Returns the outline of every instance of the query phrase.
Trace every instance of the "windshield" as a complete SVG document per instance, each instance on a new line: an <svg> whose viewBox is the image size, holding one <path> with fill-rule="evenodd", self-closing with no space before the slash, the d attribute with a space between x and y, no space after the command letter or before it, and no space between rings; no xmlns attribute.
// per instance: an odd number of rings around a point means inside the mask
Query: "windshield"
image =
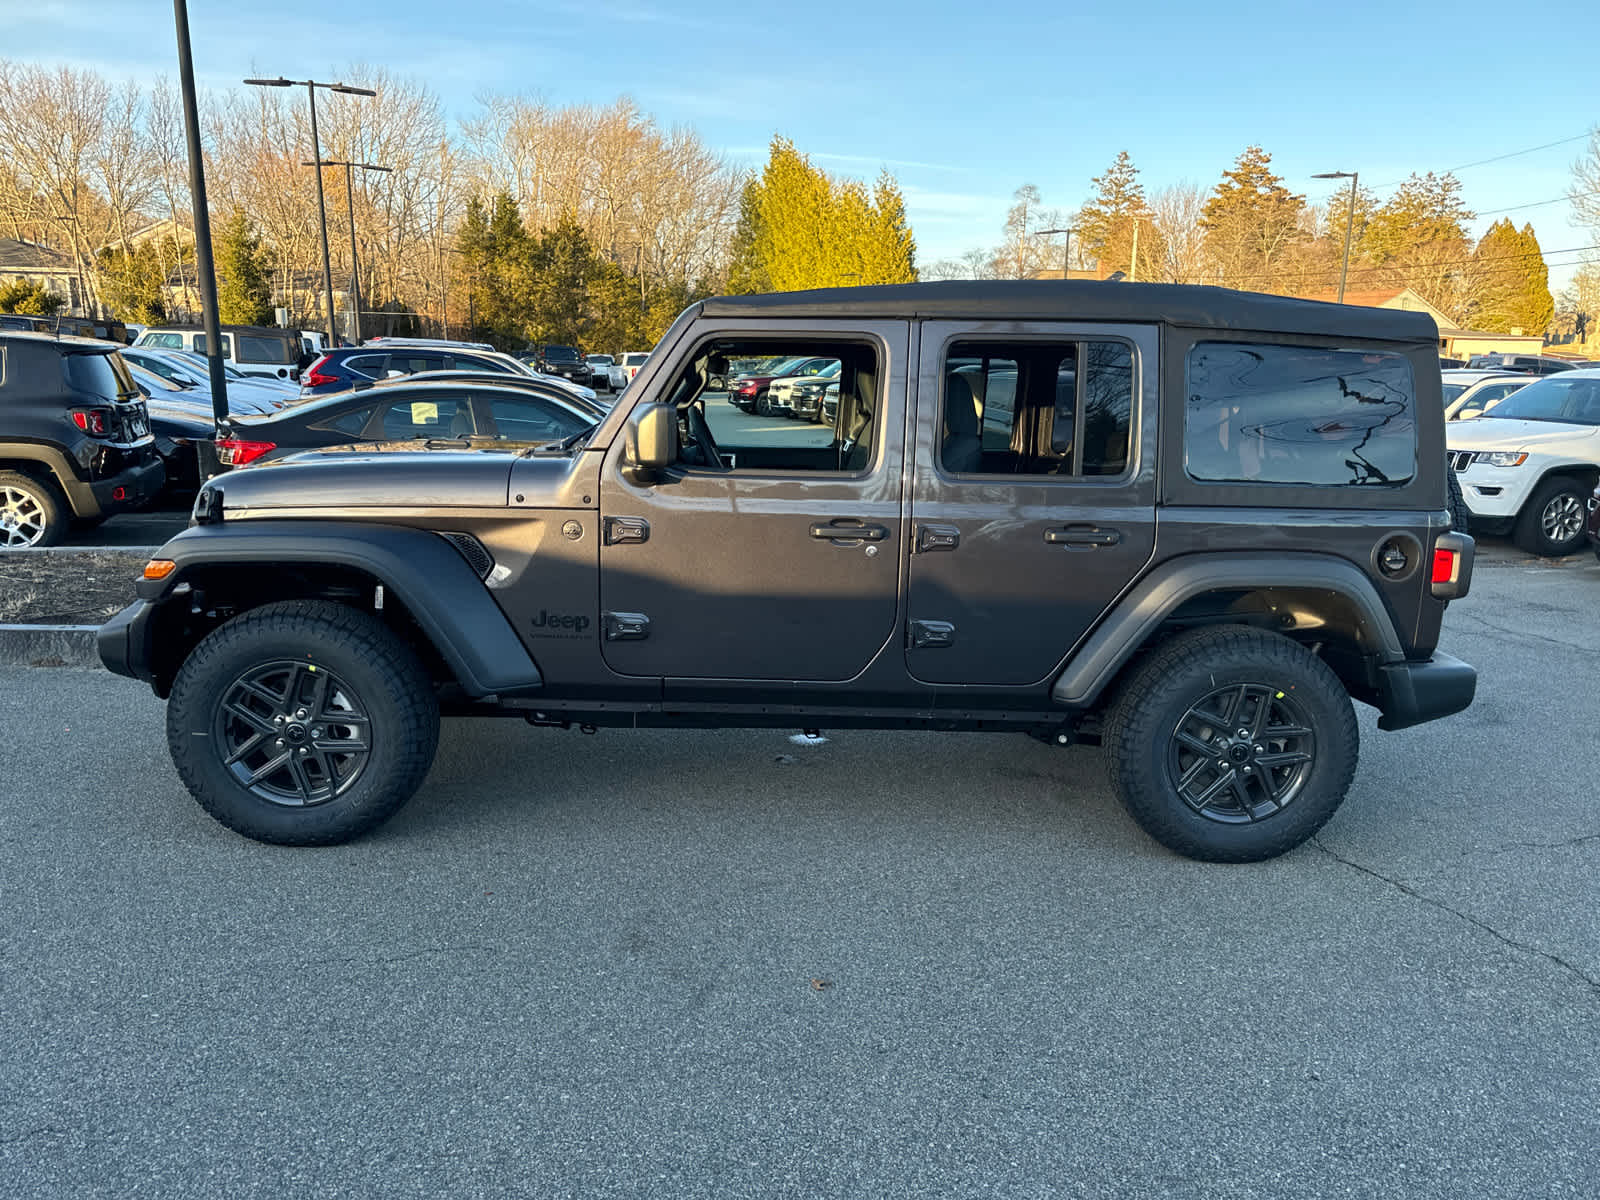
<svg viewBox="0 0 1600 1200"><path fill-rule="evenodd" d="M1447 406L1452 403L1464 393L1469 385L1459 384L1444 384L1442 389L1444 402Z"/></svg>
<svg viewBox="0 0 1600 1200"><path fill-rule="evenodd" d="M1573 378L1569 375L1557 375L1538 380L1518 390L1495 406L1491 415L1496 418L1560 422L1587 425L1600 425L1600 377Z"/></svg>
<svg viewBox="0 0 1600 1200"><path fill-rule="evenodd" d="M556 346L552 345L544 348L543 354L546 360L577 361L579 356L575 348L567 346Z"/></svg>

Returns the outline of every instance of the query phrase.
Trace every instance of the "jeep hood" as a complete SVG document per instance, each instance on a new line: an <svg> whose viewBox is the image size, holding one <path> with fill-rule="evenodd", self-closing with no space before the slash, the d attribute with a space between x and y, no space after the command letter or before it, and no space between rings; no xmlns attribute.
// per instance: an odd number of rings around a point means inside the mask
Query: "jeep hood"
<svg viewBox="0 0 1600 1200"><path fill-rule="evenodd" d="M518 453L501 445L422 448L394 443L318 450L231 471L217 479L227 510L290 508L507 508L512 467L520 463L518 488L526 488L524 480L546 476L554 486L573 469L570 454L519 458Z"/></svg>
<svg viewBox="0 0 1600 1200"><path fill-rule="evenodd" d="M1447 427L1447 443L1450 450L1531 450L1545 446L1570 444L1593 438L1600 432L1600 427L1585 424L1505 418L1496 418L1491 416L1449 423Z"/></svg>

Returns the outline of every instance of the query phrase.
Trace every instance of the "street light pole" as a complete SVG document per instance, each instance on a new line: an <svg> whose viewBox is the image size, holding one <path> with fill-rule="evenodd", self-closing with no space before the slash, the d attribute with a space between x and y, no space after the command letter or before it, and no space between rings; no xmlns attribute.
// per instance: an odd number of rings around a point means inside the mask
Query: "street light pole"
<svg viewBox="0 0 1600 1200"><path fill-rule="evenodd" d="M1073 230L1069 227L1055 228L1035 231L1034 236L1041 236L1061 234L1065 235L1063 255L1063 282L1069 278L1070 270L1070 242Z"/></svg>
<svg viewBox="0 0 1600 1200"><path fill-rule="evenodd" d="M216 438L226 436L229 430L227 379L223 364L220 325L208 208L186 4L186 0L174 0L180 81L190 175L190 184L195 241L197 283L201 298L202 322L206 336L206 353L213 406L214 430ZM208 479L217 469L215 442L197 443L201 476Z"/></svg>
<svg viewBox="0 0 1600 1200"><path fill-rule="evenodd" d="M354 168L384 172L393 171L390 167L344 160L319 160L315 162L303 162L302 166L318 167L319 190L322 167L341 166L345 167L347 198L347 213L350 231L352 276L351 281L353 306L352 310L351 335L355 345L361 345L361 302L356 241L356 229L353 213L353 195L352 172ZM326 236L323 248L326 256Z"/></svg>
<svg viewBox="0 0 1600 1200"><path fill-rule="evenodd" d="M1347 226L1345 234L1337 301L1343 303L1345 293L1353 227L1353 220L1359 172L1331 172L1316 174L1311 177L1321 179L1350 179L1350 191L1347 209Z"/></svg>
<svg viewBox="0 0 1600 1200"><path fill-rule="evenodd" d="M280 77L275 79L245 79L247 85L269 87L306 86L308 91L311 132L313 143L313 161L320 161L320 145L315 100L315 92L318 87L335 92L372 97L377 94L374 90L354 87L340 83L328 84L311 80L295 81ZM320 168L316 174L316 184L325 292L327 328L330 349L338 345L335 329L334 303L324 190Z"/></svg>

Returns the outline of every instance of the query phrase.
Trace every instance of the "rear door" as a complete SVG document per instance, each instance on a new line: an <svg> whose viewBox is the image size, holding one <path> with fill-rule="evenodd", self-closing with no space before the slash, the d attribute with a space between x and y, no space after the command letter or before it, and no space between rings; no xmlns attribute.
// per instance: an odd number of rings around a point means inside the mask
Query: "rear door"
<svg viewBox="0 0 1600 1200"><path fill-rule="evenodd" d="M912 539L909 557L906 659L911 675L926 682L1023 686L1045 680L1152 557L1155 529L1154 417L1159 366L1157 327L1067 323L991 324L941 321L924 323L921 333L911 493Z"/></svg>

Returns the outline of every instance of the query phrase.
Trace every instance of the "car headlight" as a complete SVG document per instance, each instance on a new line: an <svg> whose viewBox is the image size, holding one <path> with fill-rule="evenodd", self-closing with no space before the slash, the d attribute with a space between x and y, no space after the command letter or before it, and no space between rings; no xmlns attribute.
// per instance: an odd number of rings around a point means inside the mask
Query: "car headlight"
<svg viewBox="0 0 1600 1200"><path fill-rule="evenodd" d="M1498 467L1518 467L1527 461L1528 452L1496 451L1489 452L1480 452L1476 457L1476 462L1483 465Z"/></svg>

